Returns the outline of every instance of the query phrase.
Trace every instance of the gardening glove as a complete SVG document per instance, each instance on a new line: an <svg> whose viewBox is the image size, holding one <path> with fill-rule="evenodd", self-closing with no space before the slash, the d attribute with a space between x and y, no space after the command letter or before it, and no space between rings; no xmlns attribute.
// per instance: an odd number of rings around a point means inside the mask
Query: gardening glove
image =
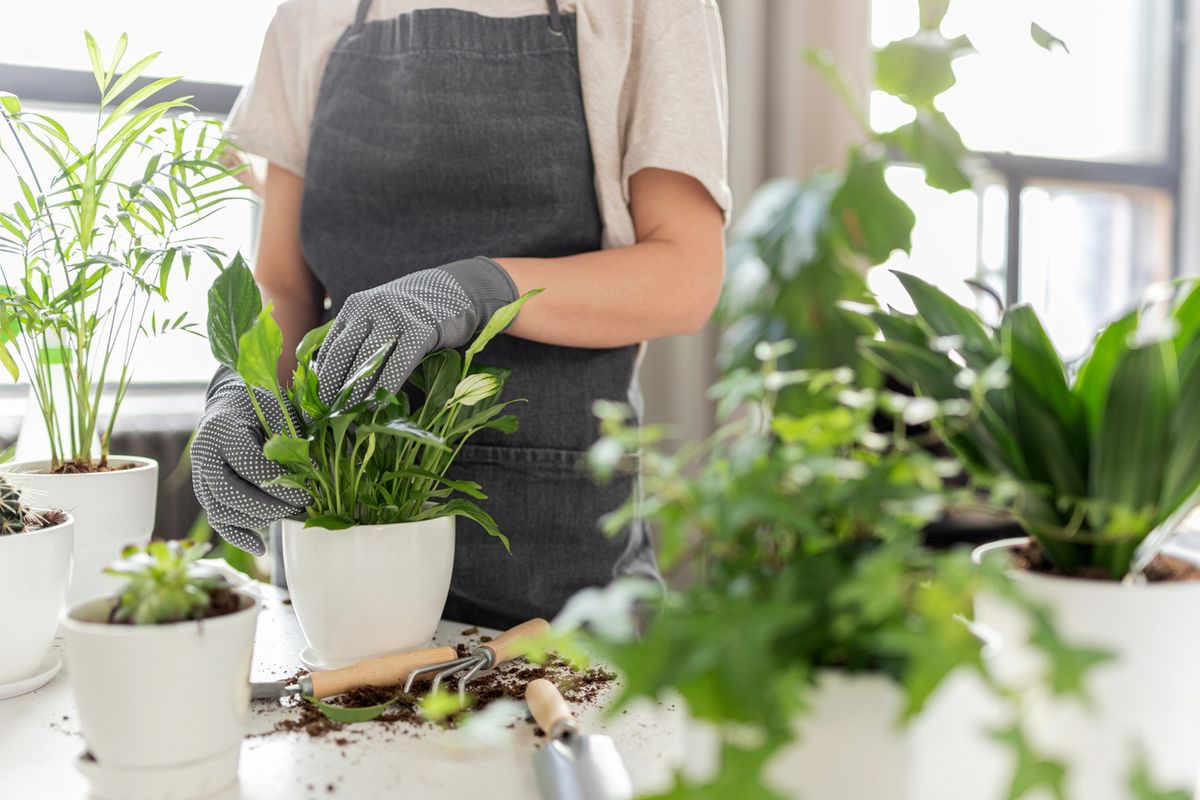
<svg viewBox="0 0 1200 800"><path fill-rule="evenodd" d="M228 543L257 555L265 554L264 540L255 531L277 520L298 515L311 501L310 495L298 488L264 485L270 480L284 473L284 467L264 457L262 450L266 436L248 396L245 383L232 369L222 366L208 388L205 412L201 419L191 447L193 489L212 526ZM283 414L274 396L265 390L255 389L255 396L267 422L274 432L286 427ZM288 406L293 426L299 424L295 411Z"/></svg>
<svg viewBox="0 0 1200 800"><path fill-rule="evenodd" d="M351 406L374 395L380 388L398 394L414 369L430 351L465 346L499 308L517 299L516 287L506 271L490 258L476 257L437 268L416 272L369 290L352 294L344 304L319 351L317 368L318 396L328 406L360 368L389 341L395 344L375 375L361 379L351 393L348 402Z"/></svg>

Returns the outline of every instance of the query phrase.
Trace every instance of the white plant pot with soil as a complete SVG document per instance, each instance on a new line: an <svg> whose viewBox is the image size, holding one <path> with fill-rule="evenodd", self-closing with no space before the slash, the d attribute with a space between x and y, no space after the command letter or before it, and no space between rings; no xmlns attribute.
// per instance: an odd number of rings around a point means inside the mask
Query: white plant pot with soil
<svg viewBox="0 0 1200 800"><path fill-rule="evenodd" d="M1039 679L1045 663L1028 644L1028 623L1011 605L992 595L977 598L976 615L978 622L993 629L1004 642L993 663L1000 679L1029 690L1026 708L1030 737L1048 754L1064 760L1068 766L1067 796L1096 800L1128 800L1129 777L1141 753L1157 785L1193 790L1200 767L1200 693L1196 687L1196 672L1200 664L1200 581L1170 581L1133 585L1110 581L1063 577L1013 568L1010 573L1027 597L1045 604L1053 613L1060 636L1071 643L1110 651L1114 658L1091 669L1084 683L1091 706L1074 699L1053 698ZM1001 540L975 549L973 559L1011 558L1015 549L1029 543L1027 538ZM1196 555L1170 547L1163 554L1191 563L1198 563Z"/></svg>
<svg viewBox="0 0 1200 800"><path fill-rule="evenodd" d="M430 642L446 604L454 559L455 521L451 516L416 522L352 527L344 530L305 528L302 520L283 521L283 552L290 599L299 624L309 646L302 658L310 666L335 668L380 655L422 647Z"/></svg>
<svg viewBox="0 0 1200 800"><path fill-rule="evenodd" d="M155 460L139 457L117 456L109 458L110 471L67 474L51 474L48 460L17 463L8 468L12 482L27 496L34 506L60 509L71 514L75 521L74 565L67 605L73 605L85 599L115 593L122 581L102 572L128 544L144 545L149 542L153 530L156 506L158 466Z"/></svg>
<svg viewBox="0 0 1200 800"><path fill-rule="evenodd" d="M69 515L61 523L43 528L0 536L0 608L5 609L0 615L0 685L24 680L38 673L51 647L66 598L71 574L74 533L74 524Z"/></svg>
<svg viewBox="0 0 1200 800"><path fill-rule="evenodd" d="M107 622L116 600L110 597L79 603L62 616L68 670L88 755L80 759L79 767L90 779L93 796L115 800L150 797L160 800L181 800L208 795L235 782L250 697L249 678L259 600L239 592L239 611L202 620L150 625L115 624Z"/></svg>

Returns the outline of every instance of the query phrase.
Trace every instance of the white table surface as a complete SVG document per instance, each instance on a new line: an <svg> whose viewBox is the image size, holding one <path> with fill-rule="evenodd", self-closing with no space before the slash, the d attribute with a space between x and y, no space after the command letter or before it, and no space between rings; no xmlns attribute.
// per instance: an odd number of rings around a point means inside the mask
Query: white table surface
<svg viewBox="0 0 1200 800"><path fill-rule="evenodd" d="M536 743L532 725L521 722L505 733L508 742L486 745L469 742L458 732L424 727L418 730L400 723L363 723L317 738L302 732L274 733L275 722L297 716L298 711L260 700L252 703L237 785L212 797L218 800L298 800L309 798L352 800L387 797L428 799L486 797L490 800L537 800L531 759ZM69 663L48 685L32 693L0 702L0 800L30 799L81 800L90 796L86 780L74 769L74 761L85 748L68 683ZM605 716L600 704L575 706L584 731L612 735L639 792L661 791L670 785L670 765L680 763L684 746L683 713L679 705L641 703L611 717ZM294 616L280 589L263 586L264 610L258 621L252 680L271 680L293 675L300 666L297 656L304 643ZM440 644L461 641L462 623L442 622L436 640ZM337 746L335 738L351 739L347 746ZM62 639L54 643L54 652L61 655Z"/></svg>

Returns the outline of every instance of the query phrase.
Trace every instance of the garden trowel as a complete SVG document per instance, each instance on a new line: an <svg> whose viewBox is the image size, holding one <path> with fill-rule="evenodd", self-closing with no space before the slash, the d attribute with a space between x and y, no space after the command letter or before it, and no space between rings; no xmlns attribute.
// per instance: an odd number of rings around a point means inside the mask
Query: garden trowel
<svg viewBox="0 0 1200 800"><path fill-rule="evenodd" d="M412 671L423 667L448 661L457 657L457 651L451 646L441 646L406 652L371 659L339 669L310 673L299 678L298 682L292 684L287 680L251 683L251 698L255 700L284 700L297 696L324 698L365 686L389 687L404 683Z"/></svg>
<svg viewBox="0 0 1200 800"><path fill-rule="evenodd" d="M544 679L536 679L527 685L525 698L531 713L548 738L548 743L534 753L535 771L543 800L632 800L633 788L628 773L611 738L597 735L582 735L568 705L554 684Z"/></svg>

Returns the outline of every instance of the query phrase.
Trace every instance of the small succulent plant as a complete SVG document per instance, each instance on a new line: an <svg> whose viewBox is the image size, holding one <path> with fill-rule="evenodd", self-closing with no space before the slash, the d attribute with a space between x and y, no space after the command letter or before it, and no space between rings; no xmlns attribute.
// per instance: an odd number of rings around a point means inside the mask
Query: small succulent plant
<svg viewBox="0 0 1200 800"><path fill-rule="evenodd" d="M206 554L209 545L188 540L151 541L146 547L129 546L122 553L122 559L105 570L109 574L128 579L127 583L120 592L111 618L113 622L147 625L199 619L205 616L212 603L214 591L231 588L225 578L215 571L196 562Z"/></svg>

